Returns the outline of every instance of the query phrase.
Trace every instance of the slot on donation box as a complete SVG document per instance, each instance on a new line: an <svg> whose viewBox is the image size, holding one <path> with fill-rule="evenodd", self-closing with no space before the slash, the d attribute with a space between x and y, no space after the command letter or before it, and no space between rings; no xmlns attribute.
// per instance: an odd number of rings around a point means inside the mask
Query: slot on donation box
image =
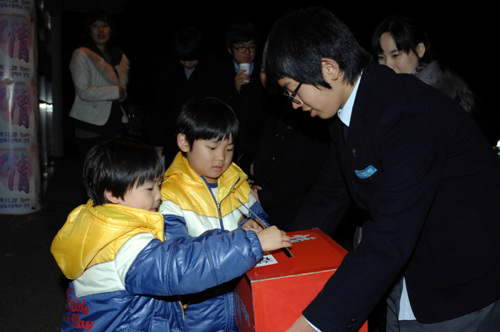
<svg viewBox="0 0 500 332"><path fill-rule="evenodd" d="M260 332L282 332L292 325L309 303L313 300L336 270L347 253L347 251L318 228L304 231L290 232L286 233L291 237L293 245L288 254L283 250L274 251L268 254L252 269L241 278L235 290L235 301L237 320L240 331L245 332L251 331ZM367 331L367 322L359 331Z"/></svg>

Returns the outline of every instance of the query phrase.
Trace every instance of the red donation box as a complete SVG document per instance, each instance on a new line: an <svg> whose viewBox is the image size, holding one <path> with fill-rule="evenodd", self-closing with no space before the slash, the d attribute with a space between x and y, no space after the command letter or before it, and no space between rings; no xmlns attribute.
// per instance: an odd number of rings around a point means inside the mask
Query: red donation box
<svg viewBox="0 0 500 332"><path fill-rule="evenodd" d="M309 303L313 300L323 287L326 282L336 271L347 252L337 243L319 229L313 229L286 233L291 237L293 246L290 250L291 256L282 251L275 251L265 256L261 262L242 277L235 290L235 301L238 326L242 332L254 331L259 332L282 332L292 325ZM359 331L368 331L366 322Z"/></svg>

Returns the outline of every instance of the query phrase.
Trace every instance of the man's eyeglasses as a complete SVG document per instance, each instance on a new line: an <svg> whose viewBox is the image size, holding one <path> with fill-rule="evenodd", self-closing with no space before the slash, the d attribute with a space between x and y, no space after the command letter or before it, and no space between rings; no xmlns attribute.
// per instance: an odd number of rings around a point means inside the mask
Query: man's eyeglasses
<svg viewBox="0 0 500 332"><path fill-rule="evenodd" d="M234 49L239 53L244 53L248 51L248 52L253 53L256 51L256 47L255 45L251 45L249 46L233 46Z"/></svg>
<svg viewBox="0 0 500 332"><path fill-rule="evenodd" d="M294 97L297 93L302 84L303 83L299 83L295 90L291 93L293 94L289 94L287 90L283 91L283 95L292 102L301 105L302 103L303 102Z"/></svg>

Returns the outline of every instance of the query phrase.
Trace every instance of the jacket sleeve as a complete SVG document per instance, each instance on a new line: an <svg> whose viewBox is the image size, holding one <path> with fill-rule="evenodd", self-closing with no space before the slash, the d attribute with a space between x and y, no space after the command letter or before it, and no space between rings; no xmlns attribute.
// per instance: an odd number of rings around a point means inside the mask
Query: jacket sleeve
<svg viewBox="0 0 500 332"><path fill-rule="evenodd" d="M122 58L119 64L115 66L115 70L118 75L119 85L126 89L128 84L129 78L129 74L128 76L130 64L128 59L125 54L122 54Z"/></svg>
<svg viewBox="0 0 500 332"><path fill-rule="evenodd" d="M253 267L263 256L262 248L255 232L238 229L230 233L220 230L209 231L187 244L180 243L169 240L162 242L147 234L139 234L128 241L120 251L124 256L117 255L117 264L121 266L120 261L127 261L128 252L142 248L128 268L125 263L122 270L125 286L130 293L137 294L145 294L163 296L180 295L199 292L212 287L216 286L240 276Z"/></svg>
<svg viewBox="0 0 500 332"><path fill-rule="evenodd" d="M75 90L75 92L82 101L105 101L118 100L119 96L118 85L111 85L102 77L100 78L103 82L97 82L97 69L90 67L95 66L91 60L79 49L76 49L73 53L70 63L70 69ZM92 71L96 72L93 79ZM109 71L113 70L110 65Z"/></svg>
<svg viewBox="0 0 500 332"><path fill-rule="evenodd" d="M182 216L174 215L164 215L165 224L164 233L167 240L178 242L186 244L189 239L196 239L189 236L188 231L185 220Z"/></svg>
<svg viewBox="0 0 500 332"><path fill-rule="evenodd" d="M450 152L453 138L452 129L455 123L444 118L455 110L443 99L434 100L441 108L435 107L421 97L415 98L418 102L408 103L407 98L398 103L391 102L393 109L385 108L383 113L386 117L371 125L377 127L368 145L378 159L368 156L362 166L379 163L380 172L367 179L357 182L359 186L356 195L365 195L371 218L363 224L363 238L357 249L348 253L335 273L327 282L322 290L304 311L304 316L317 327L323 330L331 329L337 331L360 328L377 302L381 300L392 285L400 279L409 261L415 253L415 247L420 239L428 238L430 234L421 234L433 204L440 204L435 199L440 186L445 187L441 179L445 166L450 155L463 153L458 150ZM346 177L353 176L355 167L347 167ZM416 89L407 89L417 94L423 92ZM372 188L369 181L378 182ZM426 267L425 263L419 262L420 268ZM456 165L449 164L447 172ZM357 159L363 158L358 150ZM433 99L432 90L427 96ZM370 105L370 113L376 109Z"/></svg>
<svg viewBox="0 0 500 332"><path fill-rule="evenodd" d="M168 240L181 243L183 244L187 244L193 241L199 241L198 237L194 237L190 236L188 230L185 219L182 214L180 208L174 203L169 202L165 201L160 207L159 212L163 214L164 220L164 230L165 238Z"/></svg>
<svg viewBox="0 0 500 332"><path fill-rule="evenodd" d="M240 227L249 219L255 219L255 216L258 216L261 221L268 227L270 226L270 225L268 221L268 215L260 204L250 192L248 202L244 203L245 207L244 210L246 211L250 210L251 212L246 213L248 218L241 223Z"/></svg>

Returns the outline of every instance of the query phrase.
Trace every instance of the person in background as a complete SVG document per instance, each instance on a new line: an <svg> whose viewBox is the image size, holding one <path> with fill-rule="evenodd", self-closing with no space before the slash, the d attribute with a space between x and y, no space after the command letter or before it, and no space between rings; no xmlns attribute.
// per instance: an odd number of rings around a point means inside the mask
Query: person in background
<svg viewBox="0 0 500 332"><path fill-rule="evenodd" d="M281 229L287 230L300 208L309 190L317 179L320 170L327 156L330 138L328 132L328 123L317 118L312 118L307 114L294 109L282 95L281 89L275 82L267 80L265 69L261 67L261 80L266 92L263 115L265 119L262 126L263 131L258 150L255 155L249 175L254 195L269 216L269 222Z"/></svg>
<svg viewBox="0 0 500 332"><path fill-rule="evenodd" d="M247 175L262 132L262 121L264 93L260 78L260 71L261 63L259 47L260 38L254 24L248 22L230 25L226 30L225 41L229 57L222 62L219 67L220 71L216 79L218 92L215 96L221 99L231 106L237 115L240 127L237 145L235 152L235 161ZM249 64L249 71L242 69L241 64Z"/></svg>
<svg viewBox="0 0 500 332"><path fill-rule="evenodd" d="M155 91L154 98L153 112L150 123L150 137L151 143L165 158L165 165L170 165L178 151L176 140L176 130L175 125L182 105L190 99L212 96L216 91L213 81L217 76L215 72L213 56L208 52L202 32L196 26L185 26L175 33L173 44L173 56L169 57L162 65L159 76L154 86Z"/></svg>
<svg viewBox="0 0 500 332"><path fill-rule="evenodd" d="M456 102L436 89L409 75L398 74L390 68L372 62L373 57L361 47L348 27L331 12L323 8L310 8L288 14L272 26L264 53L266 73L284 89L293 106L322 119L334 119L329 128L333 143L319 178L294 221L297 227L335 229L348 209L351 198L369 216L363 224L363 236L358 246L347 254L337 270L288 331L356 331L361 327L380 300L387 298L387 331L497 331L500 324L500 213L500 163L484 135L469 114Z"/></svg>
<svg viewBox="0 0 500 332"><path fill-rule="evenodd" d="M72 57L69 66L75 90L75 98L69 115L74 121L76 143L81 157L82 164L88 151L99 142L122 135L127 119L119 103L125 99L127 94L126 90L129 79L129 61L127 57L122 51L121 47L115 43L116 28L114 22L110 16L101 12L94 12L86 17L83 24L83 39L79 47L73 51Z"/></svg>
<svg viewBox="0 0 500 332"><path fill-rule="evenodd" d="M473 92L469 88L463 79L448 69L443 69L433 55L429 36L414 20L408 17L397 16L383 21L376 27L372 37L372 50L377 59L380 64L387 65L397 73L405 73L414 75L424 82L434 87L448 95L457 102L470 114L475 108L475 97Z"/></svg>
<svg viewBox="0 0 500 332"><path fill-rule="evenodd" d="M159 210L164 216L166 227L166 237L181 243L188 244L207 231L214 229L220 229L230 232L243 228L256 230L260 233L262 228L268 229L267 215L251 193L246 174L232 161L235 143L238 136L238 120L233 110L225 103L219 99L210 97L191 101L185 104L178 119L178 133L177 140L180 151L164 175L162 186L162 203ZM189 306L185 313L186 324L188 331L237 331L233 291L238 278L220 286L198 294L192 294L188 300Z"/></svg>
<svg viewBox="0 0 500 332"><path fill-rule="evenodd" d="M91 149L86 158L84 169L84 180L90 199L87 204L75 208L69 215L67 220L52 242L51 252L65 276L70 280L61 331L186 331L183 316L186 305L180 302L178 296L198 292L236 278L254 266L263 257L263 251L277 249L290 244L290 240L285 234L274 227L257 232L238 229L231 232L219 229L207 232L186 245L175 242L165 236L164 218L157 210L161 201L160 187L163 170L161 160L152 147L138 140L117 138L100 143Z"/></svg>

